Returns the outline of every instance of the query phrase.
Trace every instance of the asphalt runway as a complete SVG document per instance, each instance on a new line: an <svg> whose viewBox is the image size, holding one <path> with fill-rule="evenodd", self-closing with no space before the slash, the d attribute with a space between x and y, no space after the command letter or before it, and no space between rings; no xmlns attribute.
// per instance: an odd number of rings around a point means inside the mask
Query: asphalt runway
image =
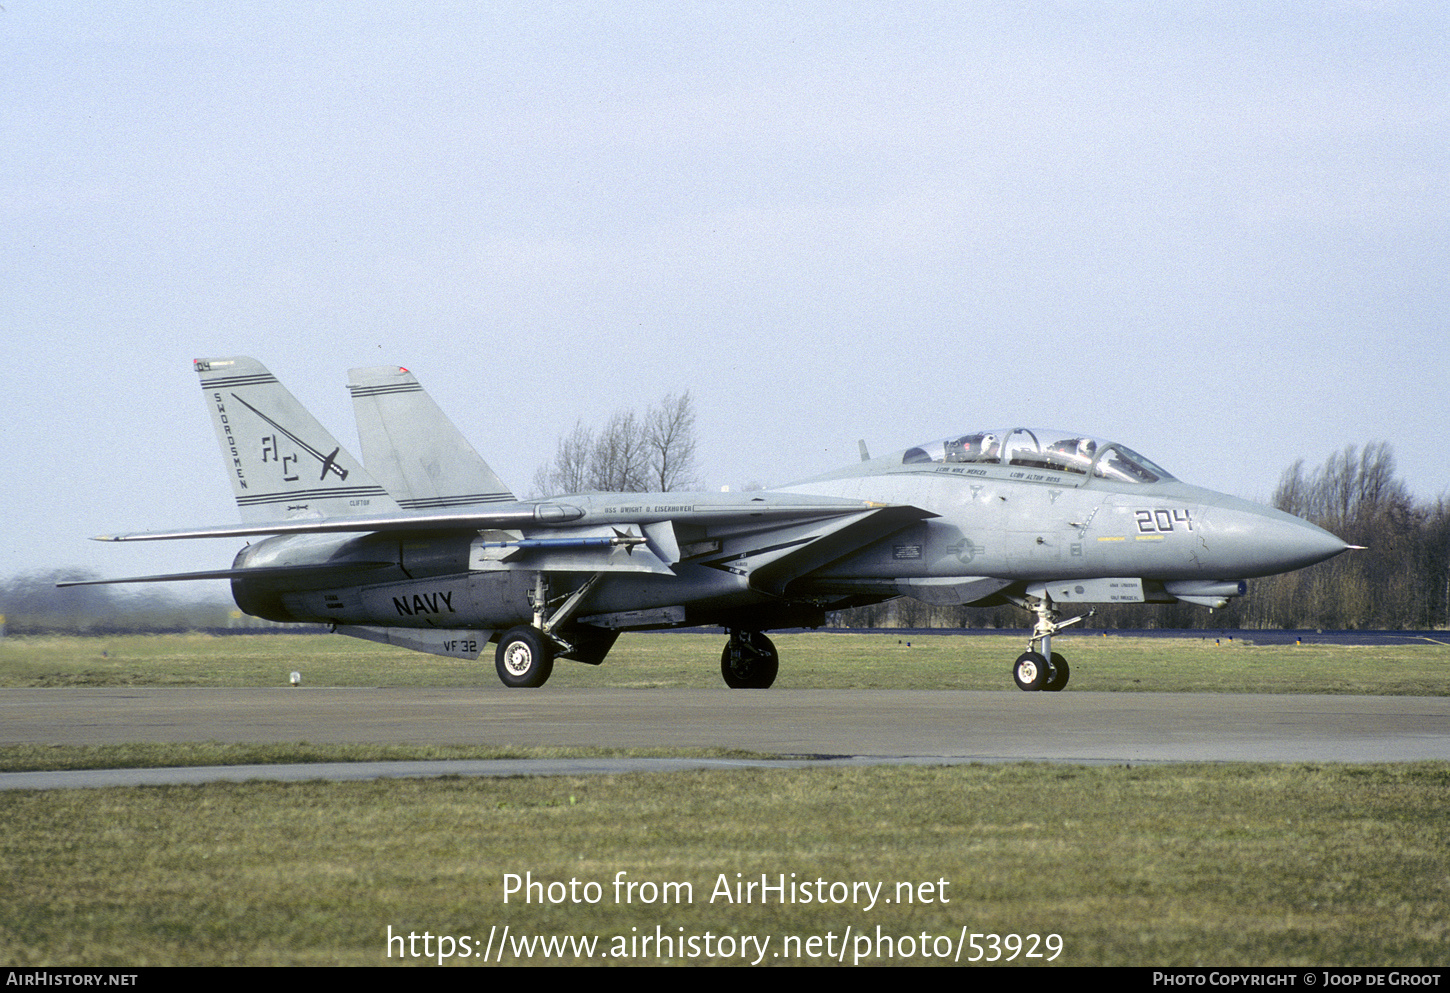
<svg viewBox="0 0 1450 993"><path fill-rule="evenodd" d="M509 690L501 687L455 689L279 688L21 688L0 690L0 744L114 744L138 742L266 742L460 744L628 748L727 748L834 763L1049 761L1079 763L1246 761L1388 762L1450 759L1450 697L1286 695L837 690L579 689ZM566 759L462 770L440 767L398 774L551 774L648 769L647 760ZM36 785L13 777L37 774L0 774L0 788ZM283 777L284 767L257 767L248 778Z"/></svg>

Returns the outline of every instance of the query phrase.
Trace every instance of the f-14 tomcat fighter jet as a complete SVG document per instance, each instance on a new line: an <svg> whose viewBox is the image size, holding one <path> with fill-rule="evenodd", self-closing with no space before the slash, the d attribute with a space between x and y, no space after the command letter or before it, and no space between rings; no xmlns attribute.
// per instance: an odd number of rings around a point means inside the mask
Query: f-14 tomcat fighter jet
<svg viewBox="0 0 1450 993"><path fill-rule="evenodd" d="M521 500L511 493L404 368L355 369L349 374L365 470L259 362L240 357L194 362L244 524L105 537L115 541L218 537L254 537L227 569L110 582L229 578L239 608L263 619L327 623L338 633L456 658L475 659L494 642L497 674L508 687L541 687L558 657L599 665L622 631L716 624L729 631L720 670L731 688L765 688L774 682L780 661L766 630L823 624L827 612L908 595L932 604L1015 604L1035 614L1035 628L1012 673L1021 690L1062 690L1070 677L1067 662L1050 648L1053 635L1086 615L1063 619L1060 609L1084 604L1187 601L1213 608L1246 591L1246 579L1294 570L1335 556L1349 547L1336 536L1290 515L1185 483L1124 445L1068 431L1018 427L976 431L868 459L822 476L769 491L742 493L590 493Z"/></svg>

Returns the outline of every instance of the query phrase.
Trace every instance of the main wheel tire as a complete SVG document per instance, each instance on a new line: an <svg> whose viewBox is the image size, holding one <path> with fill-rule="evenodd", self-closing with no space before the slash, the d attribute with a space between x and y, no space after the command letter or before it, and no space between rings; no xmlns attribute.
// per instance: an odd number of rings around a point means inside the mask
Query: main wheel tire
<svg viewBox="0 0 1450 993"><path fill-rule="evenodd" d="M1025 691L1035 691L1043 689L1048 680L1050 673L1048 660L1037 652L1027 652L1019 656L1013 667L1013 678L1019 688Z"/></svg>
<svg viewBox="0 0 1450 993"><path fill-rule="evenodd" d="M779 659L774 644L763 634L755 633L738 639L739 653L737 658L732 648L736 642L727 642L722 654L721 671L724 680L731 689L750 688L763 689L771 686L778 673Z"/></svg>
<svg viewBox="0 0 1450 993"><path fill-rule="evenodd" d="M1063 656L1057 653L1052 653L1050 660L1050 672L1049 677L1042 689L1049 692L1059 692L1067 685L1070 674L1069 666Z"/></svg>
<svg viewBox="0 0 1450 993"><path fill-rule="evenodd" d="M507 686L517 688L530 688L542 686L548 679L552 671L554 656L552 644L538 631L532 627L520 626L508 631L500 640L496 654L496 669L501 680Z"/></svg>

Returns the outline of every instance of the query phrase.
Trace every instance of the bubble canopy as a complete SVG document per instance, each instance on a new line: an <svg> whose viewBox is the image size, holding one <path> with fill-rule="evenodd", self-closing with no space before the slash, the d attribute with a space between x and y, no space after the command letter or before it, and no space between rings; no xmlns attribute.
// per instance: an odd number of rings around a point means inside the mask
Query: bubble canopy
<svg viewBox="0 0 1450 993"><path fill-rule="evenodd" d="M1118 443L1077 433L1048 429L1020 427L982 431L954 436L908 449L902 455L903 465L968 463L1033 468L1121 482L1145 484L1173 480L1173 476L1147 458Z"/></svg>

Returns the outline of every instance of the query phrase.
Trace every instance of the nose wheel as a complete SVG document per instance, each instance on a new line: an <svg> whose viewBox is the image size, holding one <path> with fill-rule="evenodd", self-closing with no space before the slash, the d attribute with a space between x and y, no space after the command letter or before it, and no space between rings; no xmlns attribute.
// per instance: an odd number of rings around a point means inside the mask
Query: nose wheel
<svg viewBox="0 0 1450 993"><path fill-rule="evenodd" d="M1029 650L1018 657L1013 667L1013 680L1020 690L1058 692L1065 688L1070 677L1070 669L1064 657L1051 651L1051 639L1059 630L1090 617L1092 612L1065 620L1061 620L1049 597L1039 598L1028 597L1017 600L1018 605L1034 612L1037 618L1028 646Z"/></svg>
<svg viewBox="0 0 1450 993"><path fill-rule="evenodd" d="M1044 688L1050 675L1050 662L1039 653L1030 651L1019 656L1013 666L1013 678L1019 689L1026 691L1036 691Z"/></svg>
<svg viewBox="0 0 1450 993"><path fill-rule="evenodd" d="M1013 668L1014 681L1019 688L1025 691L1043 691L1054 692L1061 691L1067 684L1070 674L1069 667L1064 657L1056 652L1047 657L1035 651L1029 651L1018 657Z"/></svg>
<svg viewBox="0 0 1450 993"><path fill-rule="evenodd" d="M1045 691L1052 692L1061 691L1067 684L1070 674L1069 666L1063 656L1057 653L1052 653L1049 660L1050 675L1046 683L1040 688Z"/></svg>

